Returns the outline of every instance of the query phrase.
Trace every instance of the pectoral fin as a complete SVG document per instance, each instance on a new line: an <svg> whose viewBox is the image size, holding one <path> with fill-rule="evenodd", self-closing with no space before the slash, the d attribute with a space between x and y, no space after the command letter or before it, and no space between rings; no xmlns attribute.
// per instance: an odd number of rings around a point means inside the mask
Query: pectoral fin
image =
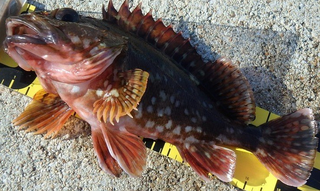
<svg viewBox="0 0 320 191"><path fill-rule="evenodd" d="M120 117L127 115L131 116L130 112L137 107L145 91L147 86L147 82L149 74L146 72L139 69L133 69L135 70L130 70L123 73L119 73L119 80L111 84L111 88L107 90L97 94L101 95L101 99L97 100L93 105L94 109L94 113L96 113L98 119L105 122L109 121L112 125L114 118L118 122Z"/></svg>
<svg viewBox="0 0 320 191"><path fill-rule="evenodd" d="M54 138L67 120L74 112L59 96L54 94L48 93L43 90L39 90L35 95L32 102L31 102L20 116L13 120L13 124L20 126L19 129L26 129L27 132L35 130L34 134L40 134L46 131L45 139L49 137Z"/></svg>

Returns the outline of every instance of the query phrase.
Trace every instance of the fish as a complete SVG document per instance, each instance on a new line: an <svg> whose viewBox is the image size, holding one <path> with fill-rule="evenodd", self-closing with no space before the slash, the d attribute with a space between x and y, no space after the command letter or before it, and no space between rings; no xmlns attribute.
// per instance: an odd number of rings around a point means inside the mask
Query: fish
<svg viewBox="0 0 320 191"><path fill-rule="evenodd" d="M237 66L229 59L222 56L213 61L204 61L191 44L189 39L185 39L180 32L175 32L171 25L166 26L161 19L155 20L150 12L143 15L140 4L130 12L128 0L126 0L117 11L110 0L107 8L102 7L102 19L83 16L73 9L66 8L23 14L6 19L6 38L4 42L4 49L18 64L23 70L35 72L43 88L36 93L32 101L18 117L13 120L13 125L35 134L45 134L45 138L54 138L70 116L76 113L83 120L90 124L94 151L102 171L118 178L123 171L134 177L140 177L146 166L146 149L141 138L160 139L176 146L183 159L203 180L210 181L211 174L226 183L232 180L236 164L236 154L230 147L243 148L253 153L275 177L287 185L298 187L306 183L311 173L315 159L318 142L317 134L318 128L311 109L304 108L256 127L249 125L254 119L256 107L252 90L248 81Z"/></svg>

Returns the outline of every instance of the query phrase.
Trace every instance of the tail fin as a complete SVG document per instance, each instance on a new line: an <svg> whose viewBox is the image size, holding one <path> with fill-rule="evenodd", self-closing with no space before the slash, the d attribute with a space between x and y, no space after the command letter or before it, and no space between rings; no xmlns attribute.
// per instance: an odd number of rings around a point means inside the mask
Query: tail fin
<svg viewBox="0 0 320 191"><path fill-rule="evenodd" d="M311 109L302 109L293 113L272 121L261 126L262 136L259 140L259 145L254 153L259 159L274 176L287 185L298 187L305 184L311 173L314 163L318 142L318 138L315 137L318 131L316 123Z"/></svg>

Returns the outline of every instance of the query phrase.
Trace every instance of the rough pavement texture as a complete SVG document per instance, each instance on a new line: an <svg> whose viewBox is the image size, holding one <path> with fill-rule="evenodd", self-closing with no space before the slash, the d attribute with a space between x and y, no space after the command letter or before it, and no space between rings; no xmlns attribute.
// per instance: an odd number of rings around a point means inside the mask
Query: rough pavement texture
<svg viewBox="0 0 320 191"><path fill-rule="evenodd" d="M162 17L166 24L173 23L174 28L178 31L183 31L184 36L191 39L192 44L198 47L199 52L208 60L220 55L228 57L239 66L252 85L257 105L273 112L282 115L306 107L312 108L316 114L316 119L320 120L320 77L319 73L320 43L320 8L318 0L303 1L290 0L284 1L268 0L257 2L253 0L246 1L232 0L223 1L167 0L135 0L129 2L133 8L141 1L145 14L151 7L155 18ZM148 152L148 163L142 178L131 178L124 174L117 179L104 174L99 168L93 152L90 134L90 128L83 122L75 118L70 119L59 137L52 140L46 140L40 135L35 136L30 133L26 134L10 124L11 120L19 114L30 100L23 96L4 87L0 86L0 169L1 173L0 184L0 190L233 190L233 187L217 180L207 183L200 180L190 168L175 161L162 156L152 151ZM101 4L108 4L100 0L93 1L75 0L56 0L50 1L40 0L36 1L43 4L45 9L49 10L60 7L72 7L84 14L100 17ZM115 8L119 7L123 0L114 0Z"/></svg>

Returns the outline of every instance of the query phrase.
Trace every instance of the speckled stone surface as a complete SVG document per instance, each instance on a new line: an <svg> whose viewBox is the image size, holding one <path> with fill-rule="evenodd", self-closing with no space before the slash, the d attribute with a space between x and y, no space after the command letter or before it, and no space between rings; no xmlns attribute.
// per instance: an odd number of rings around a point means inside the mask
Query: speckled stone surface
<svg viewBox="0 0 320 191"><path fill-rule="evenodd" d="M316 116L316 120L320 120L320 45L320 4L318 0L289 0L285 1L267 0L258 2L253 0L246 1L232 0L223 1L167 0L140 0L145 14L151 7L155 18L162 17L165 23L173 23L174 30L183 31L184 36L191 39L192 44L198 47L198 52L208 60L213 59L218 56L226 56L239 66L253 88L257 105L268 110L281 115L306 107L312 108ZM26 134L10 124L11 120L19 114L31 99L0 85L0 172L0 190L234 190L233 187L218 180L214 180L209 183L204 182L188 167L152 151L148 152L147 168L141 178L131 178L124 174L119 178L113 178L101 171L93 152L89 125L75 118L69 120L59 137L52 140L46 140L40 135L35 136L30 133ZM39 0L47 10L60 7L72 7L78 10L83 14L89 14L95 17L100 17L101 5L108 3L100 0L93 1L75 0L55 0L51 1ZM119 7L123 1L114 0L115 8ZM135 7L139 2L135 0L130 2L130 6Z"/></svg>

